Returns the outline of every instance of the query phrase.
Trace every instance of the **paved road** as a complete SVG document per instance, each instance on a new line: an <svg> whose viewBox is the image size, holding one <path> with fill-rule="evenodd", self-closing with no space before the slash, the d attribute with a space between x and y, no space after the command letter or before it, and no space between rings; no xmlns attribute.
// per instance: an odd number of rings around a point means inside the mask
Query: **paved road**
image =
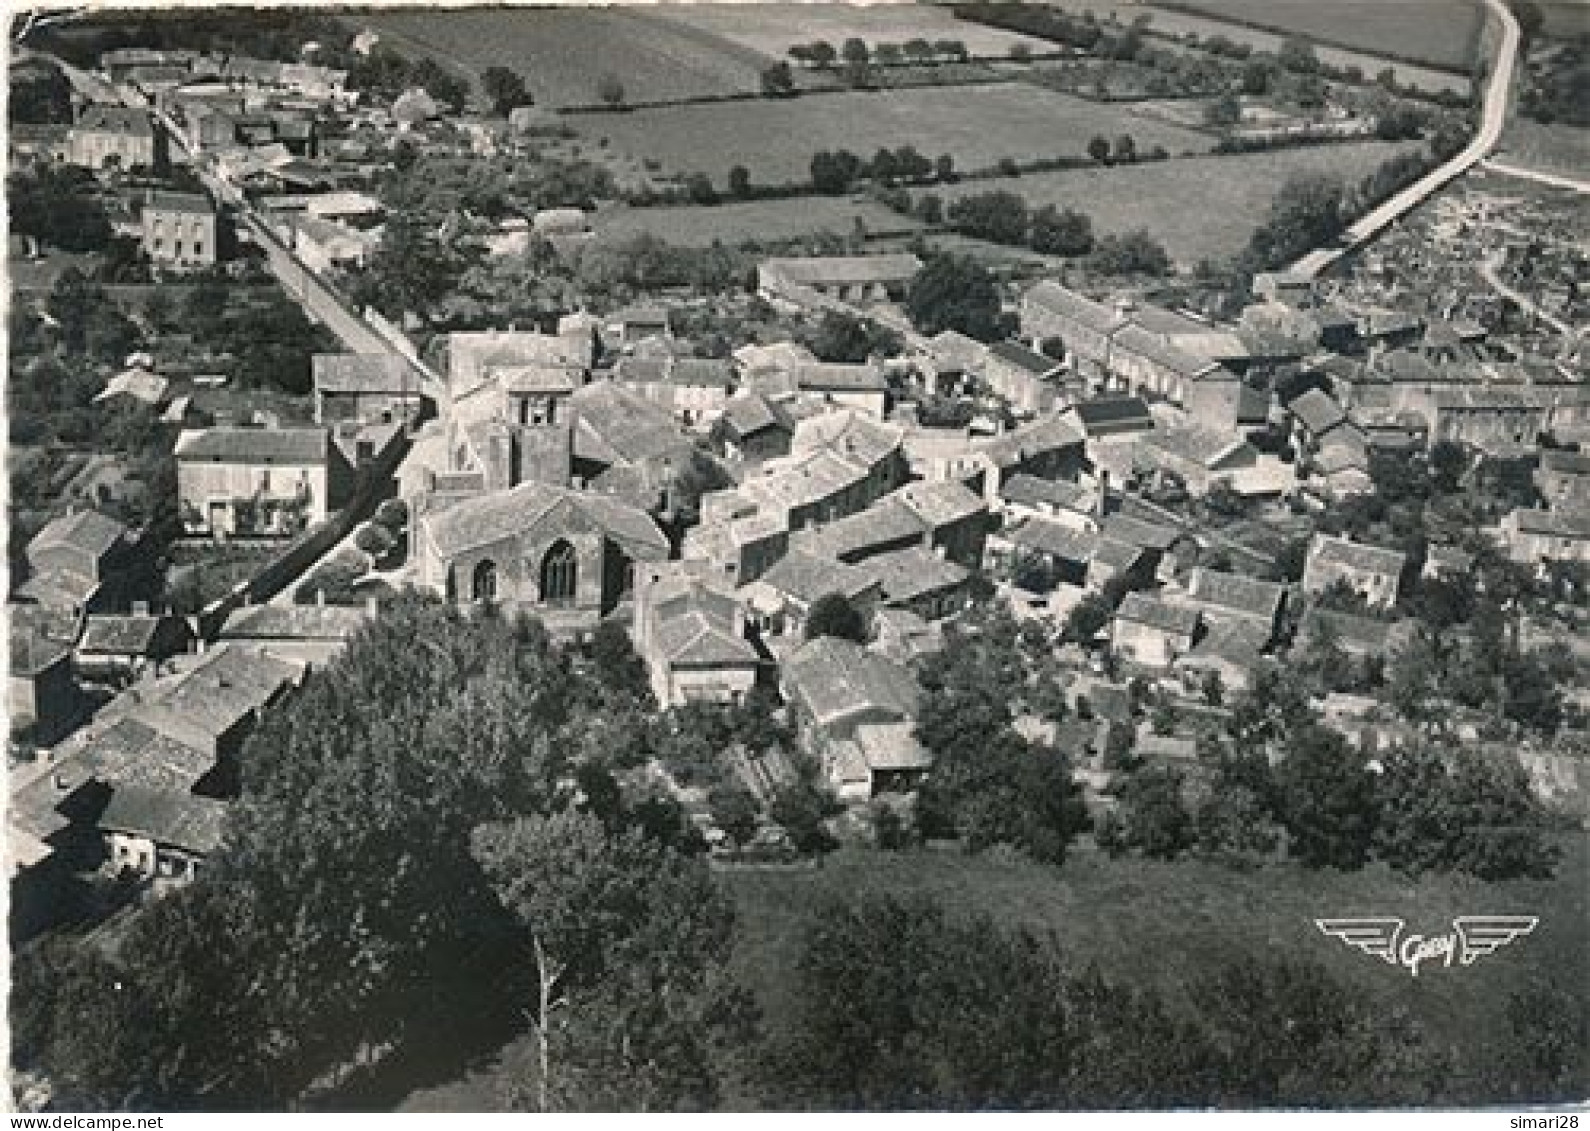
<svg viewBox="0 0 1590 1131"><path fill-rule="evenodd" d="M1558 174L1547 173L1514 165L1488 158L1481 163L1487 170L1585 194L1590 194L1590 181L1573 178Z"/></svg>
<svg viewBox="0 0 1590 1131"><path fill-rule="evenodd" d="M1503 0L1484 0L1502 30L1502 39L1484 96L1480 127L1467 147L1449 161L1363 216L1345 231L1336 245L1314 250L1291 266L1291 270L1310 278L1317 276L1347 252L1371 240L1390 224L1480 161L1494 148L1506 124L1510 93L1516 66L1520 37L1519 25Z"/></svg>
<svg viewBox="0 0 1590 1131"><path fill-rule="evenodd" d="M1531 298L1508 285L1500 277L1499 271L1505 262L1506 251L1497 251L1480 265L1480 274L1493 289L1516 304L1527 313L1551 326L1555 331L1572 341L1577 337L1577 333L1572 326L1538 306Z"/></svg>

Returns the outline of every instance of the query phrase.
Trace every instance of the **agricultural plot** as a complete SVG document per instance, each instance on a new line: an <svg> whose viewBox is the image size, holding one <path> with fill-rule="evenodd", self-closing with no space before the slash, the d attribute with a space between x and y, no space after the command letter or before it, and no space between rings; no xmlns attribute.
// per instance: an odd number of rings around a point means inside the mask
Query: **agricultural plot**
<svg viewBox="0 0 1590 1131"><path fill-rule="evenodd" d="M1386 53L1437 68L1467 70L1483 23L1483 10L1478 0L1182 0L1188 6L1211 18L1248 24L1280 33L1305 35L1317 42L1376 55Z"/></svg>
<svg viewBox="0 0 1590 1131"><path fill-rule="evenodd" d="M1590 128L1557 123L1545 124L1516 117L1508 126L1495 156L1503 162L1549 173L1584 179L1590 169Z"/></svg>
<svg viewBox="0 0 1590 1131"><path fill-rule="evenodd" d="M1020 35L958 19L947 9L921 4L876 4L864 6L844 4L805 3L797 4L678 4L660 10L659 19L702 31L773 58L784 58L790 46L825 40L837 49L847 38L860 38L871 47L881 43L901 44L912 39L959 40L973 56L1006 56L1012 46L1022 42L1036 51L1051 49L1052 45Z"/></svg>
<svg viewBox="0 0 1590 1131"><path fill-rule="evenodd" d="M628 101L640 102L757 92L766 59L748 49L637 10L612 8L492 8L488 9L373 10L360 17L390 45L407 53L428 55L476 76L488 66L506 66L523 75L539 105L558 107L598 103L597 85L607 73L622 81Z"/></svg>
<svg viewBox="0 0 1590 1131"><path fill-rule="evenodd" d="M947 190L929 189L947 198L999 189L1020 193L1033 208L1050 203L1090 214L1096 236L1145 228L1162 242L1179 265L1189 268L1202 258L1221 259L1240 252L1257 226L1265 219L1274 196L1290 176L1300 173L1337 173L1350 185L1396 154L1419 149L1419 143L1364 142L1321 146L1248 154L1071 170L1006 179L964 182Z"/></svg>
<svg viewBox="0 0 1590 1131"><path fill-rule="evenodd" d="M1051 4L1080 16L1090 8L1100 20L1110 19L1126 26L1146 15L1151 31L1174 37L1193 36L1203 39L1221 36L1233 42L1249 44L1254 50L1276 52L1284 39L1282 35L1221 20L1174 11L1147 3L1095 3L1091 0L1047 0ZM1322 45L1315 52L1321 60L1339 68L1356 67L1367 77L1372 78L1389 67L1394 71L1398 82L1432 93L1447 91L1466 93L1469 86L1468 77L1451 72L1394 61L1372 53ZM1392 50L1390 45L1380 44L1382 50Z"/></svg>
<svg viewBox="0 0 1590 1131"><path fill-rule="evenodd" d="M1038 158L1083 156L1090 137L1131 134L1140 153L1161 145L1172 154L1208 152L1214 140L1209 135L1133 114L1130 110L1014 83L973 87L944 87L651 108L627 113L570 114L568 122L590 138L608 138L613 147L659 163L674 173L705 172L721 185L732 167L743 164L758 184L806 182L812 157L817 151L846 149L866 159L881 147L913 146L930 158L948 152L962 171L991 167L1007 156L1024 162Z"/></svg>
<svg viewBox="0 0 1590 1131"><path fill-rule="evenodd" d="M856 230L858 222L870 233L905 233L920 230L922 225L875 202L829 197L802 197L717 205L612 209L599 212L592 223L599 237L615 240L646 233L680 246L707 246L718 240L729 246L752 241L775 242L825 232L846 236Z"/></svg>

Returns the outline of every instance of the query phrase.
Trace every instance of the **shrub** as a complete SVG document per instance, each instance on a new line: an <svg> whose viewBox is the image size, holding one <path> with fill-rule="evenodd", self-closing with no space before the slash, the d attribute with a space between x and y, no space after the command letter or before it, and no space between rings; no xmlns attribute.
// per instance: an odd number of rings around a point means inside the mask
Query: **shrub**
<svg viewBox="0 0 1590 1131"><path fill-rule="evenodd" d="M373 521L381 526L394 533L406 527L409 520L409 509L406 501L400 498L394 498L383 501L376 509Z"/></svg>

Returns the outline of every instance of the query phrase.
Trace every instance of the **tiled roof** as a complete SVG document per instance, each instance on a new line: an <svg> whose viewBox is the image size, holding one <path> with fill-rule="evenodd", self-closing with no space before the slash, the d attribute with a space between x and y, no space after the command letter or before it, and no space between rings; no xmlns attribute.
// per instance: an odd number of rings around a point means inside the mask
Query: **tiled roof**
<svg viewBox="0 0 1590 1131"><path fill-rule="evenodd" d="M854 459L869 468L876 466L901 448L905 431L897 426L880 423L855 410L844 409L804 419L797 424L792 439L792 450L798 453L824 448L848 459Z"/></svg>
<svg viewBox="0 0 1590 1131"><path fill-rule="evenodd" d="M1512 512L1519 530L1524 533L1576 540L1590 539L1590 514L1521 508Z"/></svg>
<svg viewBox="0 0 1590 1131"><path fill-rule="evenodd" d="M1077 402L1073 407L1079 420L1090 436L1129 429L1148 429L1154 427L1154 421L1146 403L1138 397L1103 397Z"/></svg>
<svg viewBox="0 0 1590 1131"><path fill-rule="evenodd" d="M122 615L96 614L86 617L83 633L77 645L78 652L101 652L122 655L140 656L148 652L164 619L154 615Z"/></svg>
<svg viewBox="0 0 1590 1131"><path fill-rule="evenodd" d="M1101 534L1108 539L1162 552L1169 550L1184 534L1174 526L1149 522L1121 513L1108 515L1101 525Z"/></svg>
<svg viewBox="0 0 1590 1131"><path fill-rule="evenodd" d="M96 103L85 108L81 117L73 128L83 132L112 132L152 138L155 130L148 112L119 106Z"/></svg>
<svg viewBox="0 0 1590 1131"><path fill-rule="evenodd" d="M330 433L325 428L263 428L219 427L203 430L184 430L178 437L175 453L179 461L197 461L249 465L324 465L329 457Z"/></svg>
<svg viewBox="0 0 1590 1131"><path fill-rule="evenodd" d="M667 373L667 380L673 384L685 386L729 389L733 384L733 367L727 360L704 358L677 358Z"/></svg>
<svg viewBox="0 0 1590 1131"><path fill-rule="evenodd" d="M145 211L168 212L197 215L212 215L215 211L215 207L209 196L204 194L179 192L164 190L154 190L149 193L145 205Z"/></svg>
<svg viewBox="0 0 1590 1131"><path fill-rule="evenodd" d="M96 824L101 829L142 835L159 844L207 854L220 846L226 803L210 798L131 785L123 785L115 788Z"/></svg>
<svg viewBox="0 0 1590 1131"><path fill-rule="evenodd" d="M1139 545L1110 538L1101 538L1093 554L1093 561L1111 568L1119 572L1133 567L1143 560L1148 551Z"/></svg>
<svg viewBox="0 0 1590 1131"><path fill-rule="evenodd" d="M212 740L224 734L246 717L269 704L283 689L301 678L302 666L262 653L222 645L211 650L194 666L178 674L136 689L137 703L130 716L169 736L184 737L191 733L203 734Z"/></svg>
<svg viewBox="0 0 1590 1131"><path fill-rule="evenodd" d="M997 360L1017 368L1033 376L1041 376L1051 373L1060 368L1060 362L1013 341L1001 341L987 346L987 353Z"/></svg>
<svg viewBox="0 0 1590 1131"><path fill-rule="evenodd" d="M1309 609L1299 625L1298 639L1304 641L1323 633L1343 644L1365 651L1385 653L1390 650L1393 633L1391 624L1371 618L1357 616L1314 606Z"/></svg>
<svg viewBox="0 0 1590 1131"><path fill-rule="evenodd" d="M761 267L781 274L792 282L803 285L848 285L898 281L912 278L922 269L922 261L913 254L886 254L872 256L772 258L763 261Z"/></svg>
<svg viewBox="0 0 1590 1131"><path fill-rule="evenodd" d="M796 425L784 409L760 394L753 392L741 392L728 400L724 406L722 419L727 427L741 440L770 429L779 429L793 434Z"/></svg>
<svg viewBox="0 0 1590 1131"><path fill-rule="evenodd" d="M100 558L126 536L127 528L121 523L94 510L83 510L56 518L44 526L28 545L29 552L59 546L67 546Z"/></svg>
<svg viewBox="0 0 1590 1131"><path fill-rule="evenodd" d="M1546 450L1541 453L1540 468L1543 472L1579 476L1590 476L1590 453L1574 452L1559 450Z"/></svg>
<svg viewBox="0 0 1590 1131"><path fill-rule="evenodd" d="M790 552L761 576L761 582L809 607L824 596L837 594L852 598L863 594L875 584L875 577L865 569L835 560L818 558L799 552Z"/></svg>
<svg viewBox="0 0 1590 1131"><path fill-rule="evenodd" d="M796 532L793 537L801 551L819 557L853 561L881 547L908 541L920 541L926 534L929 528L916 513L890 497L864 510L819 527Z"/></svg>
<svg viewBox="0 0 1590 1131"><path fill-rule="evenodd" d="M1010 467L1018 465L1041 454L1082 446L1086 438L1069 419L1056 415L1042 418L998 436L977 443L973 449L986 455L1001 467Z"/></svg>
<svg viewBox="0 0 1590 1131"><path fill-rule="evenodd" d="M1318 435L1342 423L1347 418L1339 404L1319 389L1309 389L1289 403L1287 407L1311 433Z"/></svg>
<svg viewBox="0 0 1590 1131"><path fill-rule="evenodd" d="M1009 503L1031 507L1046 505L1077 511L1089 510L1090 491L1080 484L1064 480L1049 480L1019 472L1000 488L1000 496Z"/></svg>
<svg viewBox="0 0 1590 1131"><path fill-rule="evenodd" d="M496 543L529 531L559 505L565 502L604 530L634 557L649 560L667 557L669 545L666 537L646 512L610 497L529 481L512 488L462 501L440 512L423 516L419 522L443 558L451 558L468 550Z"/></svg>
<svg viewBox="0 0 1590 1131"><path fill-rule="evenodd" d="M371 618L369 610L363 607L324 605L282 605L264 604L239 608L228 617L219 634L220 640L248 640L271 639L300 640L346 640Z"/></svg>
<svg viewBox="0 0 1590 1131"><path fill-rule="evenodd" d="M885 392L889 386L881 369L875 366L863 364L837 364L820 362L799 366L795 371L796 384L801 390L823 392Z"/></svg>
<svg viewBox="0 0 1590 1131"><path fill-rule="evenodd" d="M1134 591L1126 595L1116 613L1117 619L1141 624L1167 632L1184 634L1190 637L1196 631L1200 618L1198 610L1191 607L1172 604L1142 592Z"/></svg>
<svg viewBox="0 0 1590 1131"><path fill-rule="evenodd" d="M1030 288L1024 297L1024 302L1037 306L1051 313L1078 323L1101 334L1109 333L1122 323L1115 310L1104 304L1096 302L1055 282L1043 281Z"/></svg>
<svg viewBox="0 0 1590 1131"><path fill-rule="evenodd" d="M75 768L68 786L78 784L90 777L117 786L126 785L182 793L188 792L213 768L214 762L210 755L169 737L132 718L122 718L87 739L72 759Z"/></svg>
<svg viewBox="0 0 1590 1131"><path fill-rule="evenodd" d="M658 625L656 637L661 653L673 666L688 667L730 665L755 665L759 656L749 642L724 630L703 612L694 609L679 616L673 617Z"/></svg>
<svg viewBox="0 0 1590 1131"><path fill-rule="evenodd" d="M897 723L869 723L856 727L855 739L870 772L922 770L931 767L933 760L932 754L916 739L914 723L902 721Z"/></svg>
<svg viewBox="0 0 1590 1131"><path fill-rule="evenodd" d="M916 515L928 526L937 529L987 512L987 507L982 497L954 479L934 482L913 482L887 496Z"/></svg>
<svg viewBox="0 0 1590 1131"><path fill-rule="evenodd" d="M418 392L417 379L409 373L404 360L392 354L366 354L339 353L313 355L312 363L315 388L323 393Z"/></svg>
<svg viewBox="0 0 1590 1131"><path fill-rule="evenodd" d="M31 677L44 671L71 655L71 646L63 642L48 639L33 630L12 624L9 634L9 671L14 676Z"/></svg>
<svg viewBox="0 0 1590 1131"><path fill-rule="evenodd" d="M969 571L920 547L909 547L868 558L860 567L873 575L880 583L884 600L891 603L908 601L962 585L970 576Z"/></svg>
<svg viewBox="0 0 1590 1131"><path fill-rule="evenodd" d="M1171 455L1211 468L1248 445L1241 436L1195 425L1169 427L1162 426L1142 437L1142 443Z"/></svg>
<svg viewBox="0 0 1590 1131"><path fill-rule="evenodd" d="M1402 552L1316 533L1309 555L1311 559L1329 565L1341 565L1358 571L1398 577L1406 562L1406 555Z"/></svg>
<svg viewBox="0 0 1590 1131"><path fill-rule="evenodd" d="M935 362L942 368L972 369L981 364L988 352L988 346L955 330L945 330L928 340L928 349Z"/></svg>
<svg viewBox="0 0 1590 1131"><path fill-rule="evenodd" d="M1080 532L1053 521L1036 517L1026 519L1003 533L1003 538L1016 545L1067 561L1090 562L1099 549L1100 539L1096 534Z"/></svg>
<svg viewBox="0 0 1590 1131"><path fill-rule="evenodd" d="M1199 602L1269 620L1274 618L1286 593L1286 586L1241 575L1198 567L1193 570L1189 579L1188 593L1191 598Z"/></svg>
<svg viewBox="0 0 1590 1131"><path fill-rule="evenodd" d="M853 642L825 636L804 644L785 660L782 673L785 684L821 726L869 710L892 714L901 722L915 715L919 692L915 677L905 668Z"/></svg>
<svg viewBox="0 0 1590 1131"><path fill-rule="evenodd" d="M1115 340L1118 349L1134 353L1168 369L1179 376L1191 379L1219 366L1206 358L1196 356L1167 342L1156 335L1135 325L1128 325L1117 333Z"/></svg>

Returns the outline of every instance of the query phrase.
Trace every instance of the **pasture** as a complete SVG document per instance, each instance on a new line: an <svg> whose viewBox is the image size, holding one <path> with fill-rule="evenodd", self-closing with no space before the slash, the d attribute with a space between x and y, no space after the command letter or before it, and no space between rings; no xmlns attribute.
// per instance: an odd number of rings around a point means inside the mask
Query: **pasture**
<svg viewBox="0 0 1590 1131"><path fill-rule="evenodd" d="M703 32L776 59L785 57L790 46L825 40L837 50L847 38L860 38L870 46L886 43L900 44L913 39L961 41L973 56L1006 56L1013 45L1023 42L1036 51L1051 49L1052 44L956 18L948 9L919 4L874 4L866 6L824 3L795 4L681 4L660 9L659 19Z"/></svg>
<svg viewBox="0 0 1590 1131"><path fill-rule="evenodd" d="M744 983L755 991L771 1031L793 1009L794 976L803 934L830 899L869 895L934 898L955 914L986 913L1002 923L1053 932L1062 952L1077 969L1095 962L1106 978L1153 983L1174 1001L1190 978L1257 954L1285 955L1322 964L1336 977L1414 1015L1443 1040L1474 1056L1507 1038L1507 996L1533 982L1559 983L1565 993L1581 994L1587 917L1584 834L1568 834L1565 857L1554 880L1485 883L1461 876L1432 876L1414 881L1377 865L1359 872L1311 871L1286 864L1242 872L1195 861L1112 860L1098 852L1078 851L1059 868L952 852L840 852L812 872L726 873L721 878L741 911L734 967ZM1322 935L1313 922L1322 917L1389 915L1407 919L1407 931L1430 935L1450 931L1454 915L1527 914L1541 919L1534 933L1472 967L1426 970L1417 978Z"/></svg>
<svg viewBox="0 0 1590 1131"><path fill-rule="evenodd" d="M1544 172L1585 179L1590 166L1590 129L1559 123L1545 124L1518 117L1508 125L1495 155L1499 161Z"/></svg>
<svg viewBox="0 0 1590 1131"><path fill-rule="evenodd" d="M629 101L640 102L758 92L761 71L768 61L753 51L636 9L604 8L465 8L459 9L371 10L359 18L392 47L413 55L428 55L477 77L486 67L505 66L522 74L538 105L557 107L598 103L597 84L609 72L622 80Z"/></svg>
<svg viewBox="0 0 1590 1131"><path fill-rule="evenodd" d="M1051 203L1090 214L1096 236L1145 228L1163 243L1180 266L1190 267L1202 258L1221 259L1240 252L1257 226L1265 219L1275 195L1288 178L1297 173L1335 173L1351 185L1392 156L1420 148L1418 143L1365 142L1336 144L1266 152L1082 169L969 182L923 190L949 199L998 189L1020 193L1032 208Z"/></svg>
<svg viewBox="0 0 1590 1131"><path fill-rule="evenodd" d="M1047 0L1051 4L1080 16L1091 8L1100 20L1111 19L1127 25L1142 17L1148 17L1150 31L1172 36L1195 36L1200 40L1221 36L1233 42L1249 44L1254 50L1276 53L1284 39L1282 35L1211 18L1158 7L1152 3L1118 3L1111 0ZM1366 51L1350 51L1342 48L1320 45L1315 52L1321 60L1338 67L1357 67L1369 80L1388 67L1394 71L1398 82L1432 93L1448 90L1466 93L1469 85L1467 76L1390 60ZM1380 44L1383 50L1395 50L1394 44Z"/></svg>
<svg viewBox="0 0 1590 1131"><path fill-rule="evenodd" d="M870 233L906 233L921 230L922 224L869 200L856 201L845 197L801 197L716 205L601 209L592 224L599 238L622 239L645 233L679 246L708 246L716 240L730 246L748 242L777 242L826 231L843 236L855 231L858 220Z"/></svg>
<svg viewBox="0 0 1590 1131"><path fill-rule="evenodd" d="M804 183L809 177L811 157L818 151L846 149L866 159L881 147L911 145L929 158L948 152L962 171L991 167L1002 158L1082 157L1091 136L1132 134L1140 153L1162 145L1172 154L1208 152L1214 139L1209 135L1137 115L1128 110L1018 83L973 87L942 87L806 96L794 99L657 107L621 113L590 112L568 115L567 123L592 139L608 138L612 147L659 163L673 173L705 172L722 186L731 167L744 165L758 184Z"/></svg>
<svg viewBox="0 0 1590 1131"><path fill-rule="evenodd" d="M1299 34L1321 43L1374 55L1386 52L1437 68L1467 70L1483 23L1483 10L1478 0L1183 0L1187 5L1212 18L1249 24L1283 34Z"/></svg>

